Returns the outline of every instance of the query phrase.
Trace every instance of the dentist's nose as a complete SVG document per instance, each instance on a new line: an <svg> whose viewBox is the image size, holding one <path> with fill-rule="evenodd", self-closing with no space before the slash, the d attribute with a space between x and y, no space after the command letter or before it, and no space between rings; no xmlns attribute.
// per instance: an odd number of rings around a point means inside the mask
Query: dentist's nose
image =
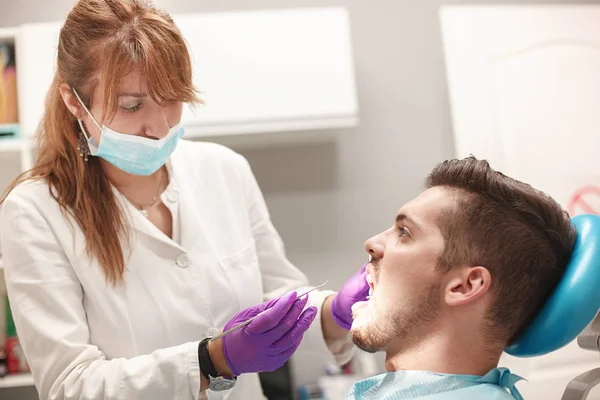
<svg viewBox="0 0 600 400"><path fill-rule="evenodd" d="M169 125L166 113L162 110L154 114L154 118L150 119L145 129L145 133L149 138L156 139L161 139L167 136L169 131Z"/></svg>

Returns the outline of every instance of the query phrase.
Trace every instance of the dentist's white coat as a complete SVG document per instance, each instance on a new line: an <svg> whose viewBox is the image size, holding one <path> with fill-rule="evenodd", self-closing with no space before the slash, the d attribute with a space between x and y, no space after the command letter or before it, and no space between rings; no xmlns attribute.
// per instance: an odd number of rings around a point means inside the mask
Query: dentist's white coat
<svg viewBox="0 0 600 400"><path fill-rule="evenodd" d="M22 346L32 369L35 383L42 399L162 399L198 399L201 394L197 349L199 341L216 333L236 313L242 309L281 295L293 289L304 290L308 284L306 277L286 259L280 237L272 225L263 197L246 160L229 149L213 144L181 141L169 162L170 184L160 198L173 214L174 240L169 239L115 190L119 200L128 212L134 248L126 264L125 283L115 289L107 284L98 263L86 257L83 233L73 220L71 227L44 182L26 183L15 189L6 200L0 216L0 235L8 294ZM328 348L322 337L320 308L324 298L334 292L321 291L311 294L309 303L320 309L300 348L310 346L312 352L329 358L333 353L339 363L349 360L353 346L348 342L336 349ZM263 399L258 374L247 374L239 377L236 387L230 392L220 393L206 392L211 399Z"/></svg>

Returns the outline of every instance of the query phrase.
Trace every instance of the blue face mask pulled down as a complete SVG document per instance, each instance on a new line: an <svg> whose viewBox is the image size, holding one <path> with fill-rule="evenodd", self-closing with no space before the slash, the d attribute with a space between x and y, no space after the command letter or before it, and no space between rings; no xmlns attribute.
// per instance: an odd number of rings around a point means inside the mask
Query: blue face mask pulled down
<svg viewBox="0 0 600 400"><path fill-rule="evenodd" d="M102 132L100 143L96 144L92 137L88 135L81 120L77 120L81 129L87 140L91 155L102 158L123 171L133 175L150 176L164 165L175 149L179 140L183 135L184 131L182 125L178 124L169 129L167 136L158 140L116 132L105 125L100 126L82 102L77 92L72 89L81 104L92 120Z"/></svg>

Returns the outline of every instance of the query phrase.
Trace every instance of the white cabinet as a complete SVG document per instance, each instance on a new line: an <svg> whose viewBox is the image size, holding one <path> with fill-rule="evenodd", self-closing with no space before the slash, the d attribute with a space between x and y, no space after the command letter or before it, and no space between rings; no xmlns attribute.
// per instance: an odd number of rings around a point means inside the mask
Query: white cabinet
<svg viewBox="0 0 600 400"><path fill-rule="evenodd" d="M449 6L441 9L441 19L457 157L464 157L470 154L490 160L493 167L549 193L566 208L574 194L583 186L600 184L600 112L600 7L596 6ZM518 384L525 398L538 399L560 399L568 382L578 374L598 366L600 359L598 354L579 349L575 342L566 347L543 357L520 359L504 356L502 362L530 381Z"/></svg>
<svg viewBox="0 0 600 400"><path fill-rule="evenodd" d="M188 42L193 61L194 81L205 103L194 115L187 107L183 118L189 133L195 136L214 134L225 134L353 126L357 121L357 105L349 20L346 10L337 8L232 13L175 15L174 19Z"/></svg>

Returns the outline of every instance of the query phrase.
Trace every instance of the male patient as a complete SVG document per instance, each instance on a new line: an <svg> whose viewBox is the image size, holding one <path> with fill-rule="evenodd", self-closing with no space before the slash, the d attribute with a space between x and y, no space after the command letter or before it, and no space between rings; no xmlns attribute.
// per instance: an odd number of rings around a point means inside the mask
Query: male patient
<svg viewBox="0 0 600 400"><path fill-rule="evenodd" d="M351 399L522 399L514 384L520 378L503 368L496 368L504 348L518 337L534 318L559 281L567 265L575 242L576 234L569 217L553 199L528 185L510 178L490 168L487 162L471 158L447 161L438 165L427 178L425 191L401 208L392 227L367 241L365 246L372 259L366 270L372 291L371 299L353 306L353 324L350 332L355 345L368 352L385 351L387 373L357 382L347 396Z"/></svg>

